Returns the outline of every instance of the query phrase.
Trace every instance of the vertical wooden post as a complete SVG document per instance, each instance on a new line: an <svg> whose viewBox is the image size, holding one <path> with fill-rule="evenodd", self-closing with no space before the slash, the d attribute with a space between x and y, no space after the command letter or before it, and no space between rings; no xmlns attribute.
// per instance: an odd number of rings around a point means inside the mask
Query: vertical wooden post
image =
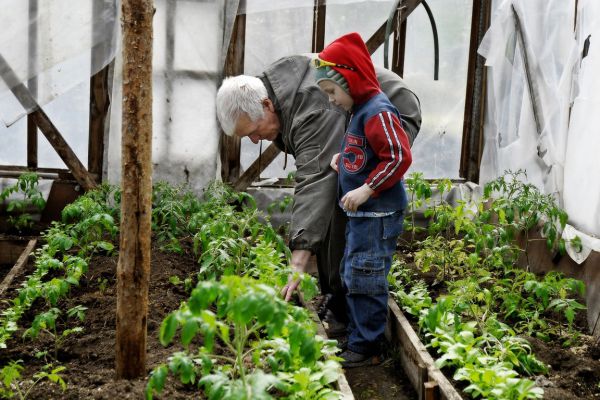
<svg viewBox="0 0 600 400"><path fill-rule="evenodd" d="M244 67L245 34L246 28L246 14L237 14L226 57L224 68L224 77L239 75L243 73ZM220 158L221 160L221 177L224 182L235 182L240 175L240 153L241 145L240 138L236 136L230 137L222 133L221 138ZM240 0L238 11L245 7L245 0Z"/></svg>
<svg viewBox="0 0 600 400"><path fill-rule="evenodd" d="M100 183L102 179L104 156L104 143L107 126L110 103L109 91L111 86L109 79L110 72L114 64L111 62L101 70L90 78L90 104L89 127L88 160L88 169L90 173L97 177L96 182Z"/></svg>
<svg viewBox="0 0 600 400"><path fill-rule="evenodd" d="M326 0L314 0L314 5L313 10L314 16L313 16L312 51L313 53L317 53L322 51L324 47L325 33L326 11Z"/></svg>
<svg viewBox="0 0 600 400"><path fill-rule="evenodd" d="M29 0L29 20L30 22L28 30L28 69L30 74L34 72L37 66L38 36L38 25L37 21L38 11L38 0ZM35 170L38 166L38 129L32 116L28 114L27 119L27 167ZM29 91L34 98L37 98L38 89L37 80L35 76L28 80L27 85Z"/></svg>
<svg viewBox="0 0 600 400"><path fill-rule="evenodd" d="M491 15L491 0L478 0L473 2L468 68L463 129L459 175L467 180L475 182L479 182L479 169L483 148L483 126L485 114L486 78L486 70L483 57L478 54L477 50L490 23Z"/></svg>
<svg viewBox="0 0 600 400"><path fill-rule="evenodd" d="M403 77L404 71L405 52L406 46L406 39L407 19L401 22L399 27L394 30L394 45L392 59L392 71L402 77ZM398 14L396 14L397 19Z"/></svg>
<svg viewBox="0 0 600 400"><path fill-rule="evenodd" d="M99 184L102 180L105 148L104 147L105 140L108 129L108 125L110 102L110 91L112 88L112 78L109 83L109 76L112 76L112 72L114 67L114 59L102 69L94 74L90 79L89 135L88 150L88 171L96 177ZM111 27L111 25L103 21L101 17L102 13L106 11L107 4L95 1L92 6L92 37L99 36L102 31ZM97 44L92 48L91 61L92 68L98 66L102 60L106 58L110 50L109 42L106 40Z"/></svg>
<svg viewBox="0 0 600 400"><path fill-rule="evenodd" d="M122 173L122 193L120 251L117 269L117 321L116 344L116 366L117 378L131 379L145 375L147 318L150 263L152 172L151 156L152 120L152 20L154 11L153 0L122 0L123 62Z"/></svg>

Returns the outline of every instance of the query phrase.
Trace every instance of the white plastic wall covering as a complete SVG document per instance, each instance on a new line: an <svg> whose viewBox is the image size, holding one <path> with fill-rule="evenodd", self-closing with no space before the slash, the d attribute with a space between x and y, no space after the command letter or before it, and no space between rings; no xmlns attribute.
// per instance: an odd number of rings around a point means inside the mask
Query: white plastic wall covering
<svg viewBox="0 0 600 400"><path fill-rule="evenodd" d="M572 248L568 251L577 262L582 262L591 249L599 249L594 237L600 235L600 161L597 155L600 139L595 131L600 89L599 82L593 73L598 67L598 44L592 40L588 57L581 61L583 43L588 34L600 33L597 20L600 16L600 5L593 1L579 1L577 32L573 27L575 2L559 0L506 0L495 3L491 26L478 50L486 59L488 69L488 86L487 109L484 131L484 148L481 166L481 184L485 183L503 174L505 170L525 169L530 182L546 193L553 194L568 213L570 226L562 235L567 239L572 238L576 227L584 241L584 251L575 256ZM537 102L541 111L542 133L538 134L533 118L530 95L526 80L523 52L517 37L512 6L516 10L521 22Z"/></svg>
<svg viewBox="0 0 600 400"><path fill-rule="evenodd" d="M223 38L223 4L219 0L200 2L187 1L155 0L155 6L157 10L154 17L153 92L153 181L164 180L174 184L188 184L193 191L200 193L207 183L216 178L219 140L215 111L215 99L220 70L221 42ZM112 183L120 183L122 98L122 59L118 53L115 69L107 162L108 180ZM172 15L173 20L167 21L168 15Z"/></svg>
<svg viewBox="0 0 600 400"><path fill-rule="evenodd" d="M37 102L42 105L67 92L80 83L89 80L90 75L102 69L113 57L115 50L115 34L118 28L118 8L116 0L39 0L37 18L28 19L28 1L20 0L1 0L0 5L3 11L0 16L0 24L2 31L0 38L0 52L22 83L33 77L38 77L38 91ZM0 118L5 125L10 125L28 113L14 97L4 81L0 79ZM29 63L28 50L28 32L30 24L38 24L38 42L36 58L34 63ZM103 3L105 11L96 16L102 21L100 29L92 30L92 5L94 1ZM102 57L94 57L94 63L90 61L92 48L106 42L109 51L102 51Z"/></svg>
<svg viewBox="0 0 600 400"><path fill-rule="evenodd" d="M435 16L440 40L440 81L434 82L433 77L433 42L430 23L424 10L420 6L410 15L408 27L405 80L420 98L423 110L423 126L413 149L414 154L412 171L423 171L427 177L444 177L457 178L459 167L470 32L472 2L465 0L430 0L429 4ZM310 51L314 0L277 1L247 0L246 7L241 10L247 13L246 28L245 74L259 75L267 65L285 55L306 53ZM356 31L366 40L378 29L388 16L394 0L361 1L327 0L325 39L326 44L346 33ZM285 177L287 173L294 170L293 159L288 156L288 168L283 170L284 156L280 155L262 174L262 178ZM242 139L241 165L244 170L258 157L258 146L253 144L247 139ZM373 56L374 64L383 66L383 55L381 47Z"/></svg>
<svg viewBox="0 0 600 400"><path fill-rule="evenodd" d="M600 67L600 2L593 0L579 0L577 13L578 17L576 34L577 38L576 54L577 60L573 74L574 78L573 99L570 122L566 144L566 149L564 179L564 205L569 217L569 223L578 230L596 238L600 238L600 136L597 131L600 124L600 80L597 75ZM581 59L585 40L591 34L589 51L587 57ZM600 251L597 243L594 250Z"/></svg>
<svg viewBox="0 0 600 400"><path fill-rule="evenodd" d="M89 120L89 77L108 63L116 50L116 35L118 28L118 6L116 0L79 0L75 2L66 0L38 0L37 17L30 19L28 10L29 0L0 0L0 24L2 31L0 38L0 52L22 83L32 78L37 78L38 89L37 101L43 108L82 162L87 161ZM0 165L27 165L27 143L25 111L18 102L4 81L0 80ZM43 135L39 134L38 165L42 168L67 168ZM37 51L29 61L29 29L32 24L37 24ZM103 11L97 15L100 28L92 29L92 1L99 3ZM39 187L47 197L50 182L44 181ZM0 187L12 184L14 180L0 180ZM107 44L92 49L94 45ZM94 54L92 63L92 50Z"/></svg>

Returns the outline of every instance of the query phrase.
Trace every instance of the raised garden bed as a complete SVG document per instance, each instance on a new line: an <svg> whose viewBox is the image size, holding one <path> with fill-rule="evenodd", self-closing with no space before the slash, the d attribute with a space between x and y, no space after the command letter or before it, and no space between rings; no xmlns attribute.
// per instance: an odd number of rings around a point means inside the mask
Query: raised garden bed
<svg viewBox="0 0 600 400"><path fill-rule="evenodd" d="M414 211L408 215L408 233L389 278L399 307L410 316L397 325L410 325L419 335L432 357L429 361L413 361L418 366L410 378L424 392L423 399L436 383L441 397L455 398L451 387L448 395L441 389L447 386L443 378L436 380L437 371L426 371L433 359L460 397L501 399L532 398L559 399L593 398L600 396L600 368L598 342L589 335L584 304L585 288L584 283L551 270L543 276L528 272L531 242L541 240L528 234L533 228L541 227L544 242L551 252L564 252L565 246L577 246L577 238L567 243L559 236L568 216L556 207L551 196L540 194L534 187L519 180L521 171L500 178L486 186L483 198L476 202L461 202L453 206L444 202L441 194L435 199L431 198L432 185L416 176L407 179L412 195L412 205L429 205L424 214L429 220L426 229L415 225ZM406 352L405 360L417 360L423 348L418 344L415 349ZM452 186L449 181L433 183L442 194ZM519 266L518 260L524 260L526 264ZM427 385L426 380L438 381Z"/></svg>
<svg viewBox="0 0 600 400"><path fill-rule="evenodd" d="M163 185L157 190L153 217L154 239L149 303L147 369L150 375L131 381L114 381L115 310L117 251L118 194L108 186L82 197L64 210L62 224L53 225L42 237L40 250L14 278L3 299L0 332L1 397L22 396L29 398L100 399L153 397L174 399L220 397L216 384L199 379L225 379L231 398L238 398L239 389L254 398L254 393L267 393L275 397L305 398L317 393L325 399L338 398L335 389L345 390L342 382L335 384L341 370L331 357L333 346L316 337L317 328L306 311L277 299L273 287L277 282L287 280L288 270L282 268L285 244L273 229L258 222L258 213L247 195L228 195L226 190L217 188L207 201L225 199L224 203L204 205L193 197L167 185ZM199 307L197 290L217 291L218 301ZM230 364L242 372L229 374L230 350L237 350L237 360ZM212 316L217 317L219 329L210 334ZM315 286L310 277L303 277L303 287ZM248 210L235 200L239 197L250 203ZM229 223L213 217L213 213L221 217L229 216Z"/></svg>

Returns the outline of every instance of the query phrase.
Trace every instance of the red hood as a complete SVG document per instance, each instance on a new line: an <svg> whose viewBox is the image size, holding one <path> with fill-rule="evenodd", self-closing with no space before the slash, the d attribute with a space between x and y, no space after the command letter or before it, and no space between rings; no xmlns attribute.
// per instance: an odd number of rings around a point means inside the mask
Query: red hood
<svg viewBox="0 0 600 400"><path fill-rule="evenodd" d="M349 87L350 95L353 99L356 105L364 103L381 91L370 55L364 42L358 33L354 32L340 37L331 43L319 54L319 58L326 61L338 64L342 64L354 67L354 71L345 68L337 67L332 67L338 72L343 75L347 82Z"/></svg>

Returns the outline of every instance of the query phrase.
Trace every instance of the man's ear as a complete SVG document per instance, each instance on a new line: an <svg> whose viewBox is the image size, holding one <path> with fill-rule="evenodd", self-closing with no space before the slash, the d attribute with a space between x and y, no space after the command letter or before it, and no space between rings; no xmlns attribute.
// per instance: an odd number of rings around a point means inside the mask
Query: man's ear
<svg viewBox="0 0 600 400"><path fill-rule="evenodd" d="M275 112L274 105L272 101L268 98L264 98L262 102L263 106L267 108L270 112Z"/></svg>

